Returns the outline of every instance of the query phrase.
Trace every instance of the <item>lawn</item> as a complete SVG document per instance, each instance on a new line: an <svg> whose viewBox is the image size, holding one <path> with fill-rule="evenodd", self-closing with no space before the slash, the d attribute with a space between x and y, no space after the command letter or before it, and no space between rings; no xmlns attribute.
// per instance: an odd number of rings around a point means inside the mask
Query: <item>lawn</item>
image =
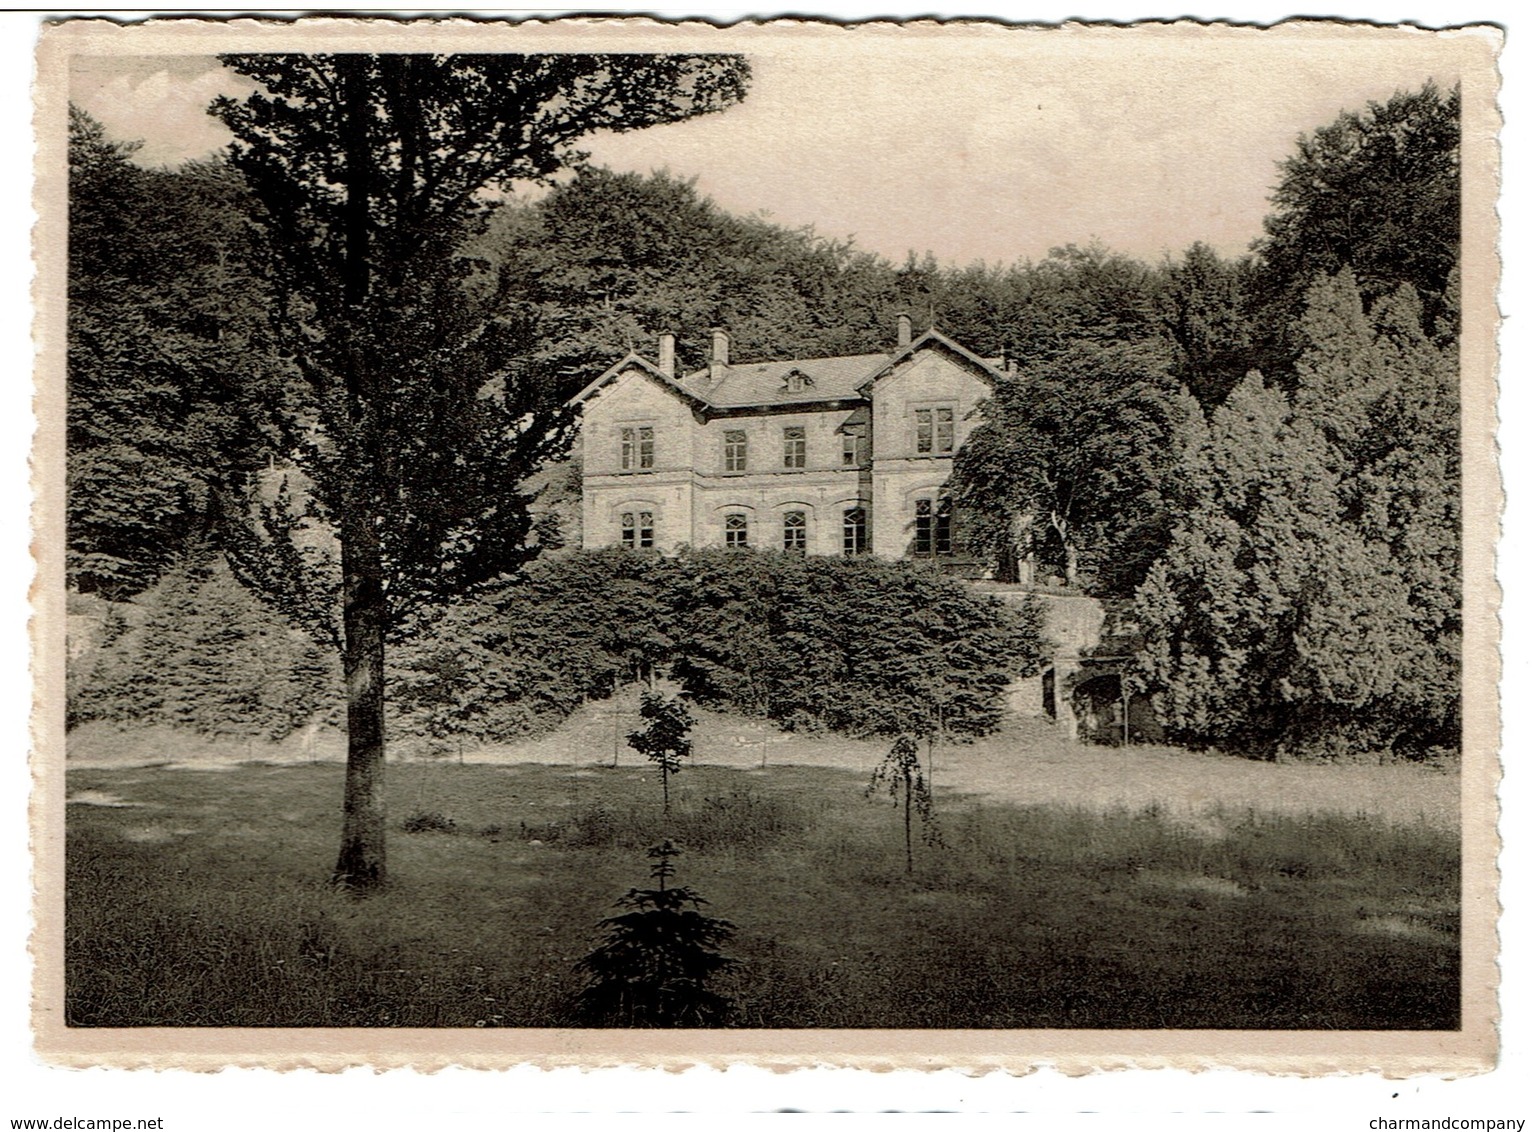
<svg viewBox="0 0 1536 1132"><path fill-rule="evenodd" d="M216 767L87 768L69 773L66 987L68 1022L78 1026L553 1026L567 1024L581 979L574 969L617 897L646 880L645 847L668 835L684 846L677 882L695 887L738 931L726 950L741 963L715 987L735 1004L731 1024L752 1027L860 1027L1456 1029L1459 1015L1458 849L1455 834L1434 824L1336 812L1209 811L1199 827L1161 808L1124 809L940 794L937 845L919 843L913 875L906 875L900 815L883 796L866 799L867 774L830 766L688 767L675 781L673 817L663 821L657 781L642 768L404 763L391 767L391 887L371 900L350 900L325 885L339 827L340 766L224 764Z"/></svg>

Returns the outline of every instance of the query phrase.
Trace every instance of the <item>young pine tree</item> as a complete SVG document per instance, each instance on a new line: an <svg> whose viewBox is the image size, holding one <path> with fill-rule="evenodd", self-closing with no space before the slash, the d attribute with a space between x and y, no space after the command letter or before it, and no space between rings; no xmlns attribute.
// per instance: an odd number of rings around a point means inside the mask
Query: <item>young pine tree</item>
<svg viewBox="0 0 1536 1132"><path fill-rule="evenodd" d="M648 850L654 888L632 889L616 903L627 911L600 922L605 939L576 965L590 980L577 998L576 1011L583 1024L643 1027L693 1027L719 1024L729 1012L730 1002L705 986L711 977L735 966L737 961L718 952L734 934L734 924L698 911L707 902L689 887L668 886L676 872L671 860L682 851L669 841Z"/></svg>

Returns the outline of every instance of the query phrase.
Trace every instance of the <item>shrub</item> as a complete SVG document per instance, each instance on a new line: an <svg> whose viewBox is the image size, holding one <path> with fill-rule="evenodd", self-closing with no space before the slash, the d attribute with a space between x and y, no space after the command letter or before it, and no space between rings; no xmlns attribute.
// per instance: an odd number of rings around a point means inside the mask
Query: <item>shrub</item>
<svg viewBox="0 0 1536 1132"><path fill-rule="evenodd" d="M691 754L692 745L688 736L693 724L692 717L681 700L648 691L642 695L640 714L645 723L644 727L628 734L629 745L655 763L660 771L664 800L663 813L670 813L669 777L681 770L682 760Z"/></svg>
<svg viewBox="0 0 1536 1132"><path fill-rule="evenodd" d="M335 661L240 585L221 556L202 554L187 559L130 602L117 603L77 598L70 633L80 635L83 646L69 663L67 718L71 727L94 721L167 725L208 737L275 740L334 711L341 683Z"/></svg>
<svg viewBox="0 0 1536 1132"><path fill-rule="evenodd" d="M673 841L699 853L738 849L761 850L788 835L802 833L812 824L804 806L785 796L735 788L727 793L705 796L698 804L674 809L664 822L651 807L634 806L621 810L598 806L581 809L557 839L570 848L637 850L657 842L664 829Z"/></svg>
<svg viewBox="0 0 1536 1132"><path fill-rule="evenodd" d="M884 785L894 805L903 807L906 871L909 875L913 872L912 820L915 809L929 841L936 840L933 809L933 797L930 787L923 774L918 756L918 744L910 735L898 736L890 750L874 771L866 791L866 797L871 797Z"/></svg>
<svg viewBox="0 0 1536 1132"><path fill-rule="evenodd" d="M437 833L452 834L457 832L457 823L451 818L438 811L417 810L410 815L402 822L401 829L407 833Z"/></svg>

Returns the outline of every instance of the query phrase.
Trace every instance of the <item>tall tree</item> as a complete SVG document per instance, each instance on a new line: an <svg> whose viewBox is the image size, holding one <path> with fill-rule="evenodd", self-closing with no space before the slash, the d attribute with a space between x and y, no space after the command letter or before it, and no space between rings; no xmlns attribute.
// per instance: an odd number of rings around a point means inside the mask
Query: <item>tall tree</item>
<svg viewBox="0 0 1536 1132"><path fill-rule="evenodd" d="M1416 298L1407 287L1380 303L1369 319L1350 272L1314 284L1299 332L1306 345L1296 365L1297 387L1291 397L1250 377L1214 412L1177 476L1182 516L1170 546L1138 593L1138 620L1148 639L1141 663L1142 684L1159 698L1163 720L1178 738L1256 751L1331 757L1389 751L1411 757L1458 745L1460 676L1459 478L1454 355L1432 345L1424 335Z"/></svg>
<svg viewBox="0 0 1536 1132"><path fill-rule="evenodd" d="M1207 412L1221 402L1244 375L1259 365L1251 328L1252 313L1253 265L1251 260L1226 261L1202 241L1187 249L1182 259L1164 266L1167 283L1160 296L1163 329L1178 351L1178 359L1173 372Z"/></svg>
<svg viewBox="0 0 1536 1132"><path fill-rule="evenodd" d="M1455 334L1455 273L1460 251L1460 88L1444 91L1430 81L1416 92L1399 92L1385 103L1369 103L1365 110L1344 112L1332 123L1298 139L1297 152L1282 163L1263 237L1255 245L1261 260L1270 332L1280 336L1281 361L1292 361L1304 344L1288 331L1305 308L1307 289L1318 275L1333 276L1345 267L1352 268L1368 307L1406 283L1416 291L1428 332L1443 324Z"/></svg>
<svg viewBox="0 0 1536 1132"><path fill-rule="evenodd" d="M213 521L215 485L237 482L260 464L268 446L258 418L248 411L276 370L264 326L263 285L252 270L252 243L245 225L250 206L238 177L220 162L194 163L177 170L144 169L130 160L138 145L113 141L92 117L71 106L69 127L68 426L67 570L72 587L120 602L148 588L207 533Z"/></svg>
<svg viewBox="0 0 1536 1132"><path fill-rule="evenodd" d="M588 167L535 203L501 211L482 241L485 257L518 280L514 297L537 323L542 344L528 363L590 378L628 349L650 349L652 335L665 328L677 334L678 362L684 370L707 363L711 327L729 328L734 356L763 359L859 353L887 348L894 323L894 274L884 260L806 229L788 229L758 217L734 217L700 194L692 183L660 172L646 176Z"/></svg>
<svg viewBox="0 0 1536 1132"><path fill-rule="evenodd" d="M262 207L258 225L271 250L275 324L304 381L295 396L270 407L306 477L313 518L333 530L340 555L340 622L348 724L344 825L335 879L358 891L384 882L384 640L415 611L486 579L511 571L538 552L527 498L516 485L569 444L574 420L564 406L570 389L551 376L524 371L508 381L509 362L529 349L526 326L501 314L509 281L482 270L461 253L467 238L483 224L489 197L549 176L575 159L574 143L596 130L624 131L681 120L730 105L744 96L749 69L740 57L709 55L471 55L225 55L223 61L264 88L242 101L219 99L213 111L235 135L230 155ZM289 559L248 548L238 563L245 579L271 592L305 593ZM292 532L269 522L270 546Z"/></svg>
<svg viewBox="0 0 1536 1132"><path fill-rule="evenodd" d="M1193 409L1179 393L1169 371L1170 359L1160 342L1135 345L1083 345L1025 363L1015 381L1000 385L984 410L985 418L957 456L952 482L956 499L1006 567L1016 560L1058 567L1069 585L1085 584L1097 593L1130 593L1166 542L1172 516L1164 498L1166 480L1177 462L1183 422Z"/></svg>

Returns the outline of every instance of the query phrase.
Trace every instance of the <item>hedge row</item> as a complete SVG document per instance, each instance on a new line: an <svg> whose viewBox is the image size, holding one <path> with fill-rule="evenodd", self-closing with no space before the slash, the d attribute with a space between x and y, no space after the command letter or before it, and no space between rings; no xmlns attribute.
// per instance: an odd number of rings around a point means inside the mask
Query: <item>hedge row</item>
<svg viewBox="0 0 1536 1132"><path fill-rule="evenodd" d="M940 729L957 738L984 734L997 726L1008 681L1039 668L1038 616L983 599L930 569L870 559L815 558L742 550L689 552L673 557L610 550L554 554L479 600L465 602L390 650L391 731L441 742L504 742L555 728L585 701L605 698L623 684L670 675L699 703L776 721L786 728L862 735L925 734ZM89 599L77 622L93 625L70 662L69 722L164 723L208 735L278 738L314 720L339 724L341 688L335 658L277 619L213 560L173 571L157 587L120 606Z"/></svg>
<svg viewBox="0 0 1536 1132"><path fill-rule="evenodd" d="M431 637L399 652L394 698L406 726L430 734L502 741L555 726L585 700L604 697L621 684L667 673L700 703L773 720L785 727L863 735L926 734L941 727L950 736L973 737L994 730L1002 714L1002 693L1013 677L1038 671L1041 649L1038 614L977 597L962 584L924 568L872 559L815 558L735 549L694 551L668 558L613 550L571 553L538 562L498 593L439 622Z"/></svg>

